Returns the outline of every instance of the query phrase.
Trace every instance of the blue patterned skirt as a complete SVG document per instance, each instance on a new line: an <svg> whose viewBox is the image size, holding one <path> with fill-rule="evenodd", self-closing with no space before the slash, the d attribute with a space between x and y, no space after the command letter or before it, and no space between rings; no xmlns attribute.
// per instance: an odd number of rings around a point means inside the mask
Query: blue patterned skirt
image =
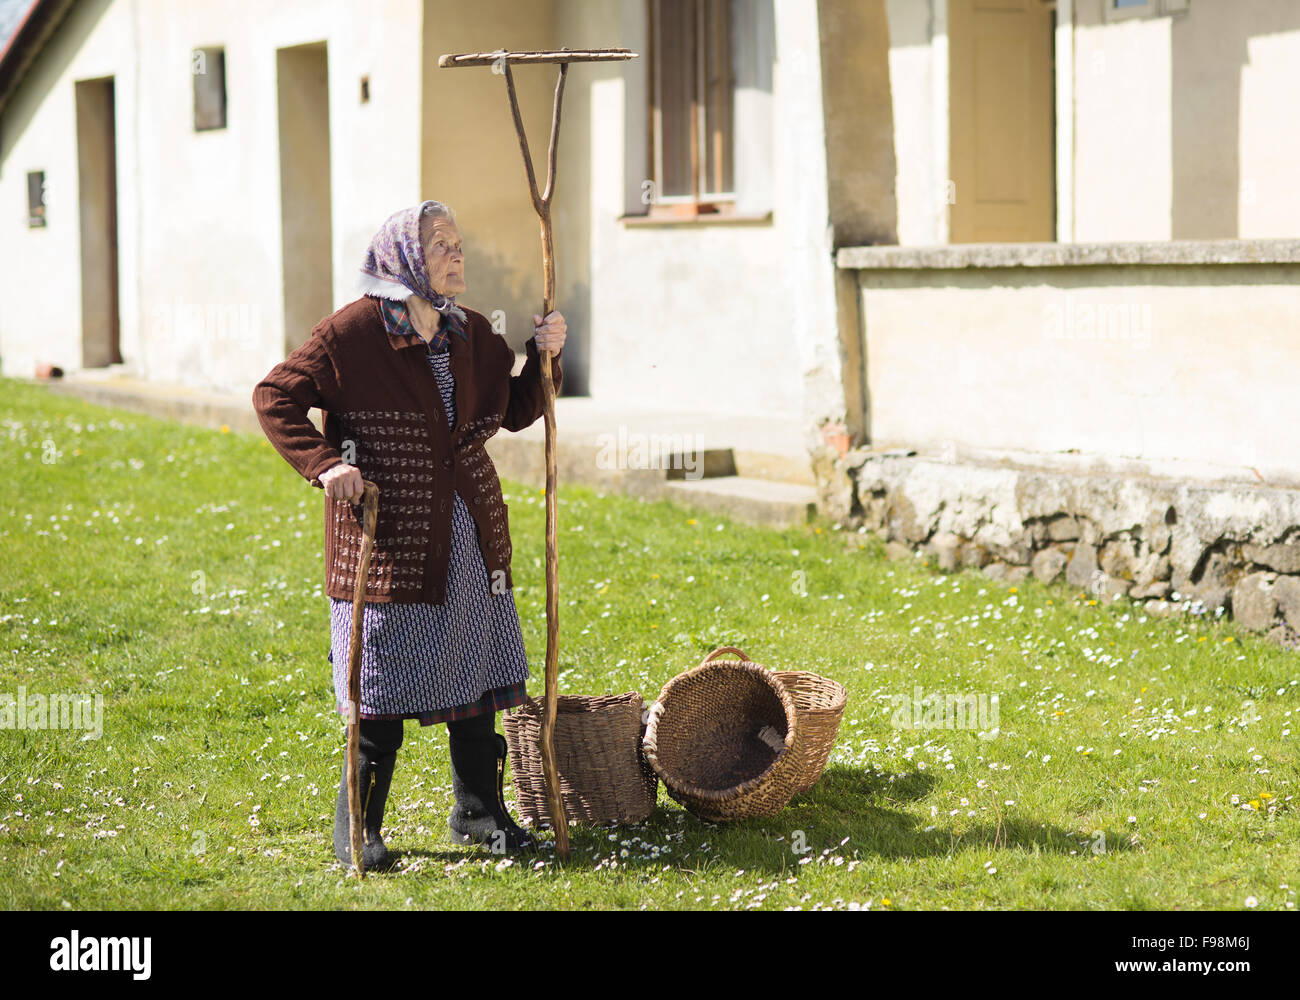
<svg viewBox="0 0 1300 1000"><path fill-rule="evenodd" d="M363 719L415 718L424 726L517 706L527 699L525 684L529 674L517 610L511 589L493 595L479 544L479 531L462 497L454 490L450 554L445 603L366 603L363 610L359 716ZM347 714L347 677L351 640L353 601L331 598L331 660L339 713ZM428 355L450 425L455 423L454 380L448 366L449 354L445 351Z"/></svg>

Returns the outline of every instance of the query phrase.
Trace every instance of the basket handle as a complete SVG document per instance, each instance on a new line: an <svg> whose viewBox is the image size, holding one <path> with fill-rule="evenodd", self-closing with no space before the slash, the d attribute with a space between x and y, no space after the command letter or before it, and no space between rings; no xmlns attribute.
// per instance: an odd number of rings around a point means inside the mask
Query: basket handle
<svg viewBox="0 0 1300 1000"><path fill-rule="evenodd" d="M743 651L736 647L732 646L723 646L712 651L701 661L700 666L705 665L721 654L729 652L737 654L742 661L748 662L752 662L748 656Z"/></svg>

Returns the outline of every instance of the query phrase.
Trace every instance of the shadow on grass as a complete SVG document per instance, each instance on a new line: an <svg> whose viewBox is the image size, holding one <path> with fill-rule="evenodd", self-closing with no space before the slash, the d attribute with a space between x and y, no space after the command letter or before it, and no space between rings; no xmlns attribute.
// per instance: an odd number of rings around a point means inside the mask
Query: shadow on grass
<svg viewBox="0 0 1300 1000"><path fill-rule="evenodd" d="M936 777L919 772L897 774L871 769L858 770L834 764L810 791L796 798L778 818L796 827L805 822L810 845L815 831L818 842L828 847L849 837L841 852L874 855L888 858L945 856L968 850L1026 850L1036 853L1087 855L1095 842L1107 852L1131 850L1127 838L1118 831L1107 830L1085 835L1047 822L1016 816L999 816L992 822L979 822L958 832L943 822L955 818L946 815L930 824L918 816L889 808L890 804L924 800L939 783Z"/></svg>
<svg viewBox="0 0 1300 1000"><path fill-rule="evenodd" d="M945 823L950 817L932 822L890 806L922 801L940 784L936 777L920 772L894 773L836 765L829 767L817 784L774 817L718 825L690 816L681 827L689 838L710 842L712 862L724 862L740 868L783 871L798 863L792 848L805 844L814 860L824 852L849 857L871 855L887 858L941 857L974 850L1011 850L1062 855L1088 855L1096 843L1107 852L1132 850L1125 834L1110 829L1086 834L1028 818L1003 816L958 830ZM661 805L651 823L668 813Z"/></svg>
<svg viewBox="0 0 1300 1000"><path fill-rule="evenodd" d="M697 873L722 867L778 873L797 867L804 856L816 860L822 856L902 858L947 857L970 851L1018 851L1043 854L1087 856L1098 843L1108 852L1132 850L1122 832L1108 830L1085 834L1033 819L1002 816L957 830L946 822L958 818L945 815L933 822L895 807L924 800L941 783L937 777L920 772L895 773L833 765L810 791L796 798L778 816L717 824L690 815L669 799L662 800L651 817L641 823L602 827L576 826L570 829L571 861L559 869L578 870L608 868L609 859L617 859L617 871L662 870L665 865L683 872ZM444 866L467 860L472 864L503 859L486 850L437 845L430 848L394 849L400 864L393 874L442 878ZM555 862L550 845L535 854L511 855L523 867L539 861Z"/></svg>

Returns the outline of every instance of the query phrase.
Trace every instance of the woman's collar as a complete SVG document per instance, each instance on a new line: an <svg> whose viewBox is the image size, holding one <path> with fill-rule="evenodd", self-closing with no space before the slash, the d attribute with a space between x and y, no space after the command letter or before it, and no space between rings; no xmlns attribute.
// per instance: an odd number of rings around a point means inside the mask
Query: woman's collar
<svg viewBox="0 0 1300 1000"><path fill-rule="evenodd" d="M411 319L409 308L404 300L377 298L379 308L390 343L395 349L416 344L427 344L424 338L417 332ZM442 313L443 326L452 330L464 341L468 342L467 334L458 320L448 313Z"/></svg>

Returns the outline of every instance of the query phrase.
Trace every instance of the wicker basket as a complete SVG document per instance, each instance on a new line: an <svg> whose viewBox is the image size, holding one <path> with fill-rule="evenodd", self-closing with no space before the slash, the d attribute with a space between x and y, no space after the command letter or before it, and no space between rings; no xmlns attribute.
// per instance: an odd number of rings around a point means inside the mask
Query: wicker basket
<svg viewBox="0 0 1300 1000"><path fill-rule="evenodd" d="M844 686L833 680L807 671L775 671L774 675L791 695L797 711L799 744L798 776L795 795L802 794L812 787L821 777L835 743L847 701L847 692Z"/></svg>
<svg viewBox="0 0 1300 1000"><path fill-rule="evenodd" d="M803 755L798 742L798 723L794 699L773 673L751 660L736 647L723 647L710 653L698 666L669 680L651 709L644 741L645 756L674 799L701 818L718 821L776 815L784 808L796 792ZM718 660L724 653L735 653L739 660Z"/></svg>
<svg viewBox="0 0 1300 1000"><path fill-rule="evenodd" d="M563 802L568 819L594 824L641 821L652 813L657 799L658 778L647 765L640 750L643 705L640 693L630 692L622 695L597 697L558 695L554 742ZM551 825L541 754L544 699L535 698L503 716L503 726L510 757L519 815L537 825Z"/></svg>

